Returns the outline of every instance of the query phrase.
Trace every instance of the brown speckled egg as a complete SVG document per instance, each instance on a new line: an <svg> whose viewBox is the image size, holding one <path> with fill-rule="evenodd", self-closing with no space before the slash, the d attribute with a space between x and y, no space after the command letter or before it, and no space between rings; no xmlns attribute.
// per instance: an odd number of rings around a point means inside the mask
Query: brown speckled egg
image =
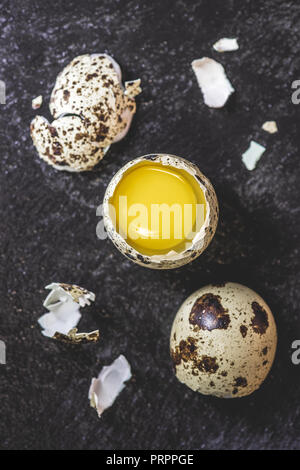
<svg viewBox="0 0 300 470"><path fill-rule="evenodd" d="M200 289L187 298L180 308L174 320L171 333L170 344L171 355L178 379L192 389L206 395L212 395L224 398L230 398L246 396L257 390L265 379L271 368L275 356L277 341L277 334L275 321L270 309L263 299L251 289L236 283L227 282L221 285L209 285Z"/></svg>

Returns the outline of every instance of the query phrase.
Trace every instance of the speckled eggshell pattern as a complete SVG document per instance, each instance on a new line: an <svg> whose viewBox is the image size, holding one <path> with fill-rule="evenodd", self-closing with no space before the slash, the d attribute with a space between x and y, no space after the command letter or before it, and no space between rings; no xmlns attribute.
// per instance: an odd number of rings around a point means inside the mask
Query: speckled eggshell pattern
<svg viewBox="0 0 300 470"><path fill-rule="evenodd" d="M90 301L95 301L95 294L77 285L64 283L56 283L54 282L46 286L46 289L51 291L45 300L43 305L50 310L50 307L60 302L63 302L66 297L70 297L74 302L79 303L82 308L86 305L90 305ZM63 294L63 299L61 298L61 294Z"/></svg>
<svg viewBox="0 0 300 470"><path fill-rule="evenodd" d="M86 54L75 58L66 66L58 76L50 100L50 111L55 119L51 124L41 116L36 116L30 125L31 136L41 158L58 170L75 171L87 171L92 169L103 157L111 144L122 139L128 131L134 114L136 110L135 96L141 92L140 80L133 80L122 85L120 67L111 57L105 54Z"/></svg>
<svg viewBox="0 0 300 470"><path fill-rule="evenodd" d="M104 147L111 144L118 135L126 126L127 121L122 118L128 108L131 114L135 113L136 109L134 97L125 94L120 81L120 75L118 74L112 61L108 56L101 54L87 54L74 58L58 76L50 100L50 111L55 119L65 113L73 113L83 117L86 126L91 137L92 141L100 143Z"/></svg>
<svg viewBox="0 0 300 470"><path fill-rule="evenodd" d="M108 186L104 197L103 206L103 218L105 227L109 237L122 254L134 262L142 266L154 269L172 269L177 268L190 262L201 254L209 244L215 233L218 221L218 217L219 211L217 198L213 187L209 180L202 174L198 167L183 158L166 154L149 154L135 159L127 164L118 171L112 179ZM179 253L174 251L165 254L150 256L140 253L130 246L126 241L116 230L109 212L109 202L113 195L117 185L121 180L124 174L132 167L145 161L151 161L182 170L187 171L190 175L194 177L204 194L206 202L206 219L200 230L195 236L190 247Z"/></svg>
<svg viewBox="0 0 300 470"><path fill-rule="evenodd" d="M209 285L200 289L187 298L180 308L173 322L170 340L170 351L177 378L193 390L203 394L226 398L242 397L250 394L258 389L270 371L275 355L277 343L277 334L275 321L270 309L263 299L251 289L236 283L227 282L222 285Z"/></svg>
<svg viewBox="0 0 300 470"><path fill-rule="evenodd" d="M86 289L74 284L58 283L53 283L52 286L58 286L64 290L66 292L71 295L73 300L77 303L80 303L79 299L82 297L89 300L94 300L95 298L95 294L91 292Z"/></svg>
<svg viewBox="0 0 300 470"><path fill-rule="evenodd" d="M41 116L37 116L32 122L30 128L33 142L41 158L48 163L57 169L76 172L90 170L101 160L106 149L91 141L89 133L84 123L80 117L74 115L70 116L65 116L53 121L51 125L46 119Z"/></svg>

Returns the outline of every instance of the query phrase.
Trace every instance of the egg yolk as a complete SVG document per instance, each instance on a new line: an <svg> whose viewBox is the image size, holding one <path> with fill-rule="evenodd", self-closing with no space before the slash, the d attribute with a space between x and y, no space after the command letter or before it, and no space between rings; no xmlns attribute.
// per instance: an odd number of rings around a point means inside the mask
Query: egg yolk
<svg viewBox="0 0 300 470"><path fill-rule="evenodd" d="M171 250L180 252L190 244L194 235L201 227L205 219L205 197L197 181L186 171L157 163L145 162L132 168L125 173L115 189L114 194L110 201L111 206L114 210L114 217L116 229L127 242L140 253L150 255L166 253Z"/></svg>

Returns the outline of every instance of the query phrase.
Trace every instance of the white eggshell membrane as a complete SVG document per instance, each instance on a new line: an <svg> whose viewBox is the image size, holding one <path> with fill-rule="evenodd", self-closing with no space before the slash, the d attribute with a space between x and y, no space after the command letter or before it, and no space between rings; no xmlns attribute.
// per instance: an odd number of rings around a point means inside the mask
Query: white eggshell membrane
<svg viewBox="0 0 300 470"><path fill-rule="evenodd" d="M55 120L51 124L41 116L37 116L31 123L31 136L41 158L58 170L75 171L85 171L90 170L101 160L111 144L120 140L127 134L133 115L136 111L135 96L141 92L140 80L136 80L126 83L124 88L121 81L121 71L119 65L109 56L105 54L87 54L75 58L68 64L58 76L50 100L50 111Z"/></svg>
<svg viewBox="0 0 300 470"><path fill-rule="evenodd" d="M50 312L41 316L38 320L38 322L43 329L41 333L45 336L53 338L57 332L67 336L69 332L76 327L81 317L80 308L86 305L90 305L91 301L95 301L95 295L87 290L76 285L72 285L61 283L53 283L45 287L50 291L50 292L42 305Z"/></svg>
<svg viewBox="0 0 300 470"><path fill-rule="evenodd" d="M223 285L208 285L193 293L181 306L176 316L172 327L170 341L170 350L177 378L193 390L203 394L226 398L242 397L250 394L259 388L269 372L274 359L277 343L277 336L275 320L270 309L263 299L251 289L239 284L228 282Z"/></svg>
<svg viewBox="0 0 300 470"><path fill-rule="evenodd" d="M192 61L192 67L203 95L204 101L207 106L214 108L220 108L225 105L229 97L234 91L234 89L227 77L223 66L218 62L213 59L206 57Z"/></svg>
<svg viewBox="0 0 300 470"><path fill-rule="evenodd" d="M278 129L276 121L267 121L262 125L262 129L271 134L278 132Z"/></svg>
<svg viewBox="0 0 300 470"><path fill-rule="evenodd" d="M111 365L103 367L97 378L93 378L91 384L89 391L89 398L91 406L96 409L99 417L100 417L105 409L111 407L117 397L125 386L125 382L131 379L131 368L126 358L121 354Z"/></svg>
<svg viewBox="0 0 300 470"><path fill-rule="evenodd" d="M217 198L213 186L209 181L194 164L180 157L164 154L152 154L137 158L127 164L115 174L108 186L104 197L103 206L103 218L106 231L109 237L120 252L134 262L142 266L154 269L172 269L177 268L190 262L198 256L207 248L215 233L218 221L218 217L219 211ZM112 197L117 186L127 171L134 166L139 164L144 161L150 161L160 163L164 165L179 169L184 170L194 177L202 190L204 194L206 203L206 219L200 230L195 236L190 247L179 253L173 250L166 254L149 256L138 252L131 246L126 241L116 230L109 211L109 202Z"/></svg>
<svg viewBox="0 0 300 470"><path fill-rule="evenodd" d="M257 164L261 158L266 149L265 147L258 143L254 141L251 141L250 144L249 148L242 155L242 160L244 164L249 171L253 171L256 168Z"/></svg>
<svg viewBox="0 0 300 470"><path fill-rule="evenodd" d="M33 99L32 100L32 109L36 110L40 108L41 107L43 102L43 98L42 95L40 95L38 96Z"/></svg>
<svg viewBox="0 0 300 470"><path fill-rule="evenodd" d="M235 51L239 49L239 47L238 42L236 38L223 38L219 40L213 45L214 50L215 50L218 52L226 52Z"/></svg>

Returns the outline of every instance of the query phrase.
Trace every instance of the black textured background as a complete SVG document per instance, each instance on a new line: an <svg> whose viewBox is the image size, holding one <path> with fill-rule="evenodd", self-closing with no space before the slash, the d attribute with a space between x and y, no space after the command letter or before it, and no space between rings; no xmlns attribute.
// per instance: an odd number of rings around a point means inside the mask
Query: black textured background
<svg viewBox="0 0 300 470"><path fill-rule="evenodd" d="M11 1L0 1L0 77L7 85L7 104L0 106L0 209L1 220L0 243L0 337L7 343L7 366L0 365L0 447L8 449L242 449L300 448L300 415L299 400L300 368L291 364L291 341L300 337L299 311L299 108L291 103L291 82L300 78L300 4L296 1L269 0L149 1ZM125 163L138 156L156 152L172 153L193 160L211 180L219 197L221 218L215 238L205 253L191 264L176 271L158 272L140 267L125 259L109 241L98 241L95 231L98 220L95 211L113 174ZM279 329L279 347L272 372L260 390L248 398L225 401L196 394L178 382L173 374L169 357L169 333L173 318L182 301L201 285L222 279L241 282L258 291L272 307ZM39 112L49 117L48 101L57 73L77 54L108 51L122 65L124 79L142 78L143 93L138 98L138 109L131 131L125 140L113 146L96 171L75 175L56 171L39 160L30 140L29 125L35 113L31 108L31 99L41 93L45 101ZM43 338L36 320L43 312L44 286L53 281L76 283L96 292L96 303L85 310L80 326L84 330L99 327L103 336L98 344L79 347L65 345ZM132 366L134 376L113 406L99 419L88 403L87 394L91 378L121 353L125 354ZM204 55L212 56L223 64L237 92L224 109L212 110L205 106L190 65L191 61ZM241 162L241 155L247 148L252 137L268 148L254 172L248 172ZM223 36L239 37L240 51L218 55L210 46ZM260 129L263 121L275 119L280 132L271 136Z"/></svg>

